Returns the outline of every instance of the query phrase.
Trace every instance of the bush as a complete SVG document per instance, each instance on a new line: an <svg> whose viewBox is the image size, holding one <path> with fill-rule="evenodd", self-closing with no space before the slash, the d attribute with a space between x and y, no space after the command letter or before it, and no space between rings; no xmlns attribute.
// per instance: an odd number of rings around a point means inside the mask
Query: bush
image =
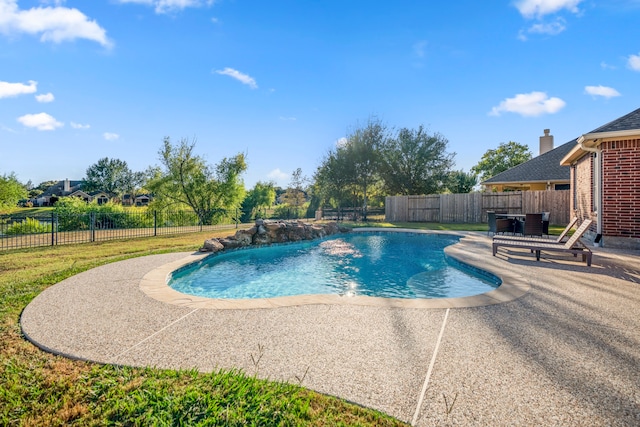
<svg viewBox="0 0 640 427"><path fill-rule="evenodd" d="M46 233L50 233L52 229L51 224L47 223L43 223L36 219L28 217L22 221L13 223L6 228L5 233L7 235L32 234Z"/></svg>
<svg viewBox="0 0 640 427"><path fill-rule="evenodd" d="M307 210L307 204L297 207L285 204L275 206L273 217L279 219L296 219L305 218Z"/></svg>

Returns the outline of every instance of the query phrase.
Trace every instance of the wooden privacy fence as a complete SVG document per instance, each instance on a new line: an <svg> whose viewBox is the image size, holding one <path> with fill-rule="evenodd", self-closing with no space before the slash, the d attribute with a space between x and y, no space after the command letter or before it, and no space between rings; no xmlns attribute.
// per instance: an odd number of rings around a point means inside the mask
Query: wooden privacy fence
<svg viewBox="0 0 640 427"><path fill-rule="evenodd" d="M554 225L565 225L569 222L570 212L570 191L530 191L473 193L408 196L387 196L385 203L385 220L392 222L429 222L452 223L482 223L487 221L486 211L494 211L508 213L527 213L550 212L550 223Z"/></svg>

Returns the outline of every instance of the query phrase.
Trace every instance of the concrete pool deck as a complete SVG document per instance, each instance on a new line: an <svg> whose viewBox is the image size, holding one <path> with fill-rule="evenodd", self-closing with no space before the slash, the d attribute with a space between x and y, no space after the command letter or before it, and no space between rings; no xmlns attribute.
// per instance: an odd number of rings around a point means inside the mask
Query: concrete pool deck
<svg viewBox="0 0 640 427"><path fill-rule="evenodd" d="M569 255L543 257L539 263L529 251L501 249L496 257L491 256L491 239L480 233L463 233L467 237L447 249L448 254L500 276L511 291L490 298L486 304L440 300L441 306L403 306L392 301L372 304L314 300L307 296L302 305L277 303L261 308L207 306L188 297L167 302L144 287L155 283L169 265L196 258L197 254L179 253L142 257L105 265L64 280L41 293L25 308L20 321L25 336L44 350L70 357L102 363L208 371L237 368L260 377L291 382L324 393L380 410L416 426L441 425L557 425L591 426L640 425L640 252L594 248L592 268Z"/></svg>

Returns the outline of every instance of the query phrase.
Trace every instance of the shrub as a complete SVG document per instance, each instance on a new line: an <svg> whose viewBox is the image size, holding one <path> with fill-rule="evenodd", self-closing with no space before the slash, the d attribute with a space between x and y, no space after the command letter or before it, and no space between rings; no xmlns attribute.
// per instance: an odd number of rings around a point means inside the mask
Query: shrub
<svg viewBox="0 0 640 427"><path fill-rule="evenodd" d="M43 223L36 219L27 217L27 218L19 222L15 222L7 227L5 231L6 235L32 234L45 233L51 233L51 224L47 223Z"/></svg>

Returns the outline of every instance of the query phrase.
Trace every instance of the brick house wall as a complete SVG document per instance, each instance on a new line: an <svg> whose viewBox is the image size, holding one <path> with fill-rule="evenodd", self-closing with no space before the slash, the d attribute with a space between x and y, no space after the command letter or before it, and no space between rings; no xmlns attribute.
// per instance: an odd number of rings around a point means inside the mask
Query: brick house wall
<svg viewBox="0 0 640 427"><path fill-rule="evenodd" d="M593 168L595 163L592 155L587 155L578 160L575 166L571 168L571 177L573 194L571 200L571 209L577 217L580 223L586 219L591 219L596 222L597 215L594 211L593 195L593 189L594 179ZM592 228L595 232L595 227Z"/></svg>
<svg viewBox="0 0 640 427"><path fill-rule="evenodd" d="M602 232L605 237L640 239L640 139L621 141L607 141L602 143L600 147L602 151L602 173L603 178L602 191Z"/></svg>

